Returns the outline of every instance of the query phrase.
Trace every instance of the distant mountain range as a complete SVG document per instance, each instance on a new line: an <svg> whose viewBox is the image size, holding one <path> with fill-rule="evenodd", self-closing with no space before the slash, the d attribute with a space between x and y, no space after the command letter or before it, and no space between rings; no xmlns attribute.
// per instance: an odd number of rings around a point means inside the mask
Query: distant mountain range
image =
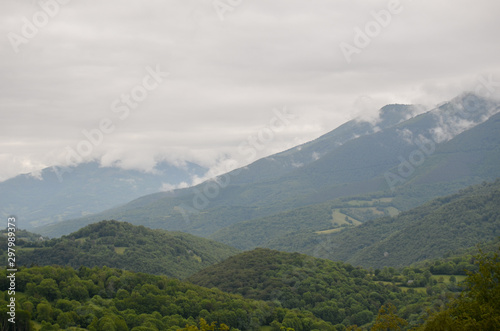
<svg viewBox="0 0 500 331"><path fill-rule="evenodd" d="M232 230L232 225L295 210L298 208L333 202L341 209L352 209L352 200L376 197L378 201L369 201L380 205L368 206L361 214L344 220L356 224L385 214L392 215L419 205L435 197L453 193L464 187L500 177L500 114L500 102L467 93L422 114L421 106L391 105L381 108L379 120L372 123L352 121L311 142L257 161L250 165L190 188L147 195L123 205L96 214L37 228L36 232L49 236L57 236L69 233L87 224L106 219L116 219L155 228L183 231L202 236L209 236L223 229ZM303 218L301 223L306 227L310 220ZM320 230L330 230L324 223Z"/></svg>
<svg viewBox="0 0 500 331"><path fill-rule="evenodd" d="M127 202L143 195L159 192L162 188L178 185L184 182L190 183L193 175L202 176L206 173L207 169L192 163L186 163L184 167L171 165L164 162L158 164L152 174L135 170L126 170L115 167L101 167L98 162L90 162L71 167L51 167L43 169L37 176L29 174L19 175L0 183L0 215L6 216L17 215L21 223L20 227L29 229L71 218L79 217L98 212Z"/></svg>

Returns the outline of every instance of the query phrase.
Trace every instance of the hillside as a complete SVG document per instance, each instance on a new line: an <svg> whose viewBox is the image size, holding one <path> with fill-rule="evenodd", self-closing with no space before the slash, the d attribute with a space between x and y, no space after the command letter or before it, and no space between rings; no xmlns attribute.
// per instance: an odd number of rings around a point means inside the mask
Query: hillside
<svg viewBox="0 0 500 331"><path fill-rule="evenodd" d="M18 263L22 265L62 265L77 268L83 265L88 267L103 266L153 274L165 275L182 279L210 265L221 261L228 257L237 253L236 249L223 244L188 234L149 229L142 226L135 226L128 223L113 221L103 221L83 228L74 233L64 237L41 242L26 243L17 253Z"/></svg>
<svg viewBox="0 0 500 331"><path fill-rule="evenodd" d="M249 221L241 222L223 229L213 234L210 238L243 249L251 249L257 246L292 252L299 252L330 259L336 261L340 260L367 267L405 266L424 259L441 257L450 252L469 247L481 242L493 240L500 235L500 179L492 183L473 186L463 190L456 194L435 199L423 205L390 218L389 213L394 210L394 198L373 195L355 199L349 198L300 208L268 217ZM361 220L364 224L354 223ZM384 217L375 218L377 214Z"/></svg>
<svg viewBox="0 0 500 331"><path fill-rule="evenodd" d="M317 232L324 234L332 233L341 229L343 216L351 220L364 222L383 216L394 216L397 212L407 210L411 207L415 207L432 198L439 192L449 193L465 187L479 178L487 178L491 176L500 176L500 134L500 113L493 116L487 121L457 136L448 142L436 147L435 153L427 159L425 164L415 169L415 174L404 183L395 188L394 192L383 192L360 196L342 198L323 203L297 208L270 216L237 223L224 228L212 234L211 238L242 249L250 249L258 246L290 251L295 251L313 253L309 250L304 250L304 246L317 245ZM347 259L348 255L336 255L337 259ZM344 222L344 226L350 227L352 224ZM392 169L392 173L397 173L397 169ZM391 226L386 230L390 232L393 227ZM473 172L477 176L470 176Z"/></svg>
<svg viewBox="0 0 500 331"><path fill-rule="evenodd" d="M293 233L278 240L271 241L266 245L271 248L293 251L299 251L334 260L341 260L367 267L402 266L426 259L441 257L451 251L472 246L480 242L495 240L500 234L500 179L492 183L473 186L463 190L456 194L436 199L421 206L402 213L395 217L387 217L369 221L359 226L334 233L319 235L311 232L307 233Z"/></svg>
<svg viewBox="0 0 500 331"><path fill-rule="evenodd" d="M402 215L392 220L393 228L389 236L361 250L348 259L351 264L367 266L401 266L418 261L431 258L441 257L448 252L472 246L479 242L484 242L493 240L500 236L500 179L494 183L470 188L458 194L439 199Z"/></svg>
<svg viewBox="0 0 500 331"><path fill-rule="evenodd" d="M355 138L338 145L334 139L329 141L334 148L310 163L296 168L281 175L248 183L238 183L238 179L252 169L256 163L192 188L166 193L146 196L119 207L88 217L67 221L57 226L40 227L36 230L44 235L55 236L75 231L79 226L105 219L115 219L140 223L149 227L183 231L206 237L218 230L239 222L270 216L277 213L344 197L364 195L376 192L398 193L398 199L394 200L395 209L406 210L438 196L455 192L459 189L486 180L493 180L500 176L500 149L500 115L495 115L483 122L499 110L499 103L469 94L465 94L435 109L373 133ZM407 170L401 165L411 157L415 165ZM456 161L468 161L461 167L451 167ZM460 136L464 137L459 145L455 142ZM466 134L474 130L475 134ZM275 160L271 155L268 160Z"/></svg>
<svg viewBox="0 0 500 331"><path fill-rule="evenodd" d="M193 175L201 176L208 170L197 165L189 163L182 167L162 162L156 165L155 172L150 173L134 170L126 170L115 167L101 167L98 162L89 162L70 167L52 167L46 168L36 175L25 174L0 182L0 200L2 204L0 208L0 214L6 217L10 215L17 215L23 223L22 227L28 229L62 221L66 219L80 217L101 211L129 201L144 195L159 192L163 185L177 185L183 182L190 182Z"/></svg>
<svg viewBox="0 0 500 331"><path fill-rule="evenodd" d="M204 283L208 286L224 287L228 291L239 294L226 293L214 288L210 289L171 278L104 267L80 268L49 266L18 267L16 274L16 329L31 330L167 330L196 330L198 324L202 330L281 330L290 328L297 331L358 329L352 327L354 322L365 330L370 329L375 321L375 312L378 308L377 324L384 309L390 308L393 320L396 316L406 330L422 327L432 330L436 320L428 315L441 310L444 304L448 307L464 288L462 281L474 284L487 285L493 295L482 295L481 298L498 297L498 283L486 274L476 273L468 278L452 273L477 261L483 263L472 270L499 270L498 255L491 260L490 255L472 256L466 255L451 257L449 261L433 261L430 265L401 269L365 270L341 263L303 255L258 249L234 256L191 277L192 281ZM9 330L7 306L12 293L8 291L10 282L5 268L0 268L0 324L3 330ZM498 302L481 300L480 305L498 307ZM270 301L257 301L249 297L265 297ZM201 328L208 323L218 327ZM447 274L435 274L430 269ZM334 325L330 321L343 321ZM427 320L434 324L421 324ZM483 315L479 320L489 320Z"/></svg>
<svg viewBox="0 0 500 331"><path fill-rule="evenodd" d="M56 330L71 328L71 330L142 330L157 330L176 331L188 325L196 325L203 317L209 324L215 322L229 326L225 330L258 330L261 326L292 327L296 330L336 330L332 325L313 316L310 312L284 309L272 303L245 299L240 296L224 293L218 290L204 288L163 276L157 276L104 267L91 269L84 267L75 270L69 267L46 266L42 267L21 268L16 274L16 278L24 280L16 287L18 308L16 314L17 328L25 330ZM5 269L0 269L0 289L2 294L0 298L0 325L9 325L7 321L7 275ZM34 328L29 329L30 321Z"/></svg>
<svg viewBox="0 0 500 331"><path fill-rule="evenodd" d="M299 234L310 233L314 235L331 233L343 230L382 216L393 216L399 212L392 202L394 199L391 194L383 193L354 197L340 198L335 200L294 209L265 217L237 223L226 227L212 234L209 238L229 245L244 250L268 246L270 242L287 238L291 234Z"/></svg>
<svg viewBox="0 0 500 331"><path fill-rule="evenodd" d="M396 305L401 316L409 321L411 326L418 326L421 322L420 317L437 301L453 297L453 293L461 289L454 283L444 283L441 275L435 275L428 270L432 267L441 272L438 264L442 261L432 261L428 267L410 268L399 270L392 268L369 270L354 267L345 263L316 258L296 253L288 253L260 248L233 256L222 262L206 268L187 279L195 284L210 288L216 287L226 292L241 294L246 298L278 302L284 307L311 311L314 315L332 323L348 325L356 324L366 329L374 320L380 307L388 303ZM472 270L469 256L460 257L449 271L454 271L462 266ZM453 276L462 279L466 276Z"/></svg>

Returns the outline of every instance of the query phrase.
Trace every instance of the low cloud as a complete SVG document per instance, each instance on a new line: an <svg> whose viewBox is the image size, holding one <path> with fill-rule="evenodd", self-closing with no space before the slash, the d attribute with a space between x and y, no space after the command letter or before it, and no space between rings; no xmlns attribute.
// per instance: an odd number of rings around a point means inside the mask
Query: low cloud
<svg viewBox="0 0 500 331"><path fill-rule="evenodd" d="M268 123L274 108L287 107L299 118L257 153L257 157L264 157L315 138L354 118L376 124L379 120L378 110L387 103L435 105L473 87L479 73L500 77L500 44L494 42L500 23L496 14L500 11L500 3L486 0L471 3L466 1L401 1L404 10L348 65L339 47L339 43L352 40L355 26L363 27L371 19L370 12L387 8L387 1L360 1L286 0L245 2L226 15L222 21L209 0L127 2L111 0L89 4L73 1L61 7L55 16L15 52L7 36L11 33L22 34L25 17L29 22L42 5L34 1L7 1L0 14L0 91L0 180L46 167L66 164L67 148L75 149L86 136L82 132L97 129L103 119L110 119L115 128L81 160L97 160L102 164L151 171L160 159L177 164L189 161L211 168L214 175L224 168L224 160L236 160L241 167L248 164L248 159L239 155L237 146ZM156 88L149 91L124 120L113 104L142 83L148 68L158 66L170 75ZM136 89L136 96L141 99L141 91Z"/></svg>

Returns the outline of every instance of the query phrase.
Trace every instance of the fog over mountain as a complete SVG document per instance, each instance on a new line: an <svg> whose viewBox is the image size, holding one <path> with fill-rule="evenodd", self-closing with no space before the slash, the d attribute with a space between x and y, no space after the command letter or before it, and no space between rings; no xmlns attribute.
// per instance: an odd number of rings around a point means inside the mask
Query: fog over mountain
<svg viewBox="0 0 500 331"><path fill-rule="evenodd" d="M311 140L356 117L376 122L378 109L387 104L420 104L431 107L468 90L485 94L497 94L500 78L498 31L500 3L488 0L468 1L349 1L234 1L225 6L206 0L127 2L117 0L87 4L59 0L41 1L5 1L0 12L0 87L0 180L52 166L63 166L95 160L104 166L117 165L123 168L150 171L161 161L177 164L189 161L212 169L214 174L224 173L230 164L242 166L258 159ZM272 124L277 112L289 114L289 120L270 136L263 137ZM253 140L259 143L251 159L238 148ZM437 133L446 139L450 130ZM468 122L456 123L465 128Z"/></svg>

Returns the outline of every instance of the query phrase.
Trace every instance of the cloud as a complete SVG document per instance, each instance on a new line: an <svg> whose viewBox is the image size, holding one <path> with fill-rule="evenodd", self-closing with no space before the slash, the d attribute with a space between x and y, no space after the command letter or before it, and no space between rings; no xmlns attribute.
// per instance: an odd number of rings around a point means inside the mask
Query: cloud
<svg viewBox="0 0 500 331"><path fill-rule="evenodd" d="M472 121L467 120L463 119L450 119L448 118L446 122L440 120L439 126L436 127L431 130L432 137L435 142L439 143L450 140L459 134L473 127L478 124Z"/></svg>
<svg viewBox="0 0 500 331"><path fill-rule="evenodd" d="M15 53L7 36L11 33L22 35L24 20L33 21L33 15L42 10L39 3L28 1L7 1L0 14L0 86L0 180L46 166L64 164L68 148L76 149L79 143L87 138L83 132L98 129L103 119L109 119L115 127L85 158L127 167L151 170L156 162L163 159L180 164L185 161L192 161L218 170L223 159L234 159L245 166L245 159L238 155L238 146L269 123L274 108L288 107L298 118L257 154L263 157L317 137L357 116L377 123L377 109L388 103L419 103L433 106L475 86L479 74L492 74L500 80L500 44L494 42L500 23L495 14L500 11L500 3L484 0L472 3L464 1L401 1L404 10L393 18L389 25L347 64L339 47L340 42L352 42L356 27L363 27L373 18L371 12L386 9L387 1L266 0L245 1L227 13L222 21L209 0L125 2L114 0L89 4L73 1L65 5L34 36L18 46L19 52ZM126 119L119 119L122 113L113 111L113 102L143 83L148 67L158 66L170 75L133 108Z"/></svg>
<svg viewBox="0 0 500 331"><path fill-rule="evenodd" d="M167 183L162 183L162 186L160 187L160 191L167 192L173 191L173 190L177 189L186 188L190 186L191 185L186 182L182 182L179 184L175 185Z"/></svg>

